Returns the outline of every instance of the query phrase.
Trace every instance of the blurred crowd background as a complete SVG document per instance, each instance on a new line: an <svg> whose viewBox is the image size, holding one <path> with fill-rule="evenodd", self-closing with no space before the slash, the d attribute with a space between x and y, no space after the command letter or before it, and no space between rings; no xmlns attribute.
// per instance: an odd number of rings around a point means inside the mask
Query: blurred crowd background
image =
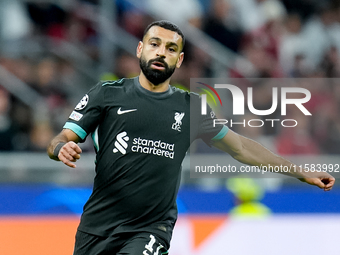
<svg viewBox="0 0 340 255"><path fill-rule="evenodd" d="M139 72L139 64L134 54L137 43L142 37L145 28L152 20L167 19L179 25L187 36L184 65L174 73L172 84L186 88L190 88L190 78L213 78L220 77L243 78L304 78L325 83L308 87L312 92L311 106L313 117L307 120L301 119L301 128L269 131L256 129L248 130L246 135L258 140L271 138L272 149L282 154L340 154L340 88L336 81L340 74L340 0L171 0L50 0L1 0L0 8L0 151L45 151L48 141L60 131L69 114L85 92L100 80L136 76ZM254 98L254 105L271 105L271 91L262 90L260 85Z"/></svg>
<svg viewBox="0 0 340 255"><path fill-rule="evenodd" d="M174 74L170 84L190 90L190 78L220 78L239 86L246 93L247 87L253 87L253 104L256 109L268 110L272 104L272 88L288 86L307 88L313 96L305 105L313 116L304 116L296 106L288 107L286 116L280 116L280 109L269 116L256 116L248 112L240 118L246 121L253 119L295 119L299 125L294 128L269 127L268 123L262 128L236 125L234 130L261 143L297 164L325 163L339 171L340 131L340 0L0 0L0 240L1 254L71 254L78 217L71 221L69 217L79 216L85 202L90 195L95 172L93 168L94 160L92 140L88 139L81 147L84 152L75 169L71 169L58 162L51 161L46 154L46 146L53 137L60 132L66 120L84 94L99 81L138 76L140 70L138 60L135 55L137 45L147 25L154 20L167 19L179 25L186 36L185 57L183 64ZM294 178L283 178L279 175L275 178L228 178L190 178L190 157L184 157L181 185L177 200L180 218L175 231L171 254L216 254L227 249L232 254L269 254L316 254L323 246L309 246L312 240L334 243L331 249L339 251L335 238L339 228L339 184L330 192L325 193L309 185L302 184ZM236 161L201 142L197 142L190 148L190 152L213 152L217 155L197 155L205 159L226 159L226 164L238 166ZM259 221L232 221L237 216L261 216ZM215 109L217 115L227 114L225 118L241 121L230 114L230 109ZM314 235L316 231L331 235ZM276 217L265 218L272 214Z"/></svg>

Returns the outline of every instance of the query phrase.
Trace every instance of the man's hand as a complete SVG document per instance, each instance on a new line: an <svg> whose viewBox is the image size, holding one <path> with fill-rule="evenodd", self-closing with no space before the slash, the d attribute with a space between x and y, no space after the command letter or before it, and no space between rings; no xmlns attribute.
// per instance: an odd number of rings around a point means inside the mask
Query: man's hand
<svg viewBox="0 0 340 255"><path fill-rule="evenodd" d="M67 129L63 129L57 136L52 139L47 148L47 153L51 159L59 161L59 160L63 162L65 164L70 167L74 168L77 166L71 162L75 162L79 159L82 152L81 148L77 145L80 139L76 133L75 133L71 130ZM62 144L62 148L59 147L57 146L61 146Z"/></svg>
<svg viewBox="0 0 340 255"><path fill-rule="evenodd" d="M330 191L332 188L335 182L335 178L329 174L324 172L316 172L312 173L307 173L305 177L303 178L299 178L299 180L307 183L313 185L317 186L325 191Z"/></svg>
<svg viewBox="0 0 340 255"><path fill-rule="evenodd" d="M80 155L82 152L81 148L74 142L72 141L68 141L60 150L58 156L59 160L63 162L66 165L70 167L74 168L77 166L71 162L76 162L79 158L80 160Z"/></svg>

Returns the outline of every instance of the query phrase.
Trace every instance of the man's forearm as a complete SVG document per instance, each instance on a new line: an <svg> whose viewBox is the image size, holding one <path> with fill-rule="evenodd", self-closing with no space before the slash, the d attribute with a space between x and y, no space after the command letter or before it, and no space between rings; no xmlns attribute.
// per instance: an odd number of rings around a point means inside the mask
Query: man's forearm
<svg viewBox="0 0 340 255"><path fill-rule="evenodd" d="M283 170L280 173L298 178L302 181L309 183L309 184L317 186L327 191L331 190L336 179L328 173L324 172L321 173L317 172L309 172L305 169L296 170L298 167L286 159L270 151L257 142L237 134L230 129L228 132L221 140L215 141L214 146L228 153L237 160L243 163L260 167L265 170L273 170L278 168Z"/></svg>
<svg viewBox="0 0 340 255"><path fill-rule="evenodd" d="M288 160L272 152L263 146L259 143L255 141L245 137L237 134L233 131L229 130L228 134L223 138L219 141L214 144L214 146L230 154L234 158L240 162L246 164L261 167L264 169L270 170L278 167L281 169L289 169L289 171L281 171L280 173L299 178L305 177L304 171L297 172L293 170L296 169L294 164Z"/></svg>
<svg viewBox="0 0 340 255"><path fill-rule="evenodd" d="M242 136L240 137L242 144L242 148L238 154L232 155L235 159L245 164L252 165L260 167L264 167L269 170L279 166L281 170L284 167L292 171L286 171L281 173L284 174L296 177L304 177L303 172L300 171L299 173L293 171L295 164L284 158L272 152L257 142ZM268 167L272 165L272 168Z"/></svg>

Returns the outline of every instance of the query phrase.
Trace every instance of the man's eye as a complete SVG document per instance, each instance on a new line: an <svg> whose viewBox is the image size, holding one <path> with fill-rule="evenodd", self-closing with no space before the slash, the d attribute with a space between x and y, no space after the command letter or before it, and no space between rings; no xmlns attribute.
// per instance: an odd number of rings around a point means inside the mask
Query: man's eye
<svg viewBox="0 0 340 255"><path fill-rule="evenodd" d="M158 45L155 43L151 43L151 46L155 46L154 47Z"/></svg>
<svg viewBox="0 0 340 255"><path fill-rule="evenodd" d="M171 52L175 52L175 49L173 48L169 48L170 53Z"/></svg>

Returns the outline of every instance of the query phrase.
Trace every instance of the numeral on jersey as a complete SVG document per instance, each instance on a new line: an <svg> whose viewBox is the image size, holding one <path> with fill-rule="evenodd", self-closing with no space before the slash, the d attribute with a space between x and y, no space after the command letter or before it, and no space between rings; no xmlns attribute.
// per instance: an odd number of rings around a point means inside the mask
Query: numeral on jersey
<svg viewBox="0 0 340 255"><path fill-rule="evenodd" d="M153 246L155 242L156 241L154 236L152 235L150 235L150 239L151 238L149 243L146 245L145 246L146 249L152 253L153 251L152 245ZM144 255L144 252L143 253Z"/></svg>
<svg viewBox="0 0 340 255"><path fill-rule="evenodd" d="M152 235L150 235L150 239L149 243L145 245L145 249L147 249L143 251L143 255L159 255L159 251L164 247L160 244L159 245L154 253L153 252L153 247L156 241L155 237Z"/></svg>

